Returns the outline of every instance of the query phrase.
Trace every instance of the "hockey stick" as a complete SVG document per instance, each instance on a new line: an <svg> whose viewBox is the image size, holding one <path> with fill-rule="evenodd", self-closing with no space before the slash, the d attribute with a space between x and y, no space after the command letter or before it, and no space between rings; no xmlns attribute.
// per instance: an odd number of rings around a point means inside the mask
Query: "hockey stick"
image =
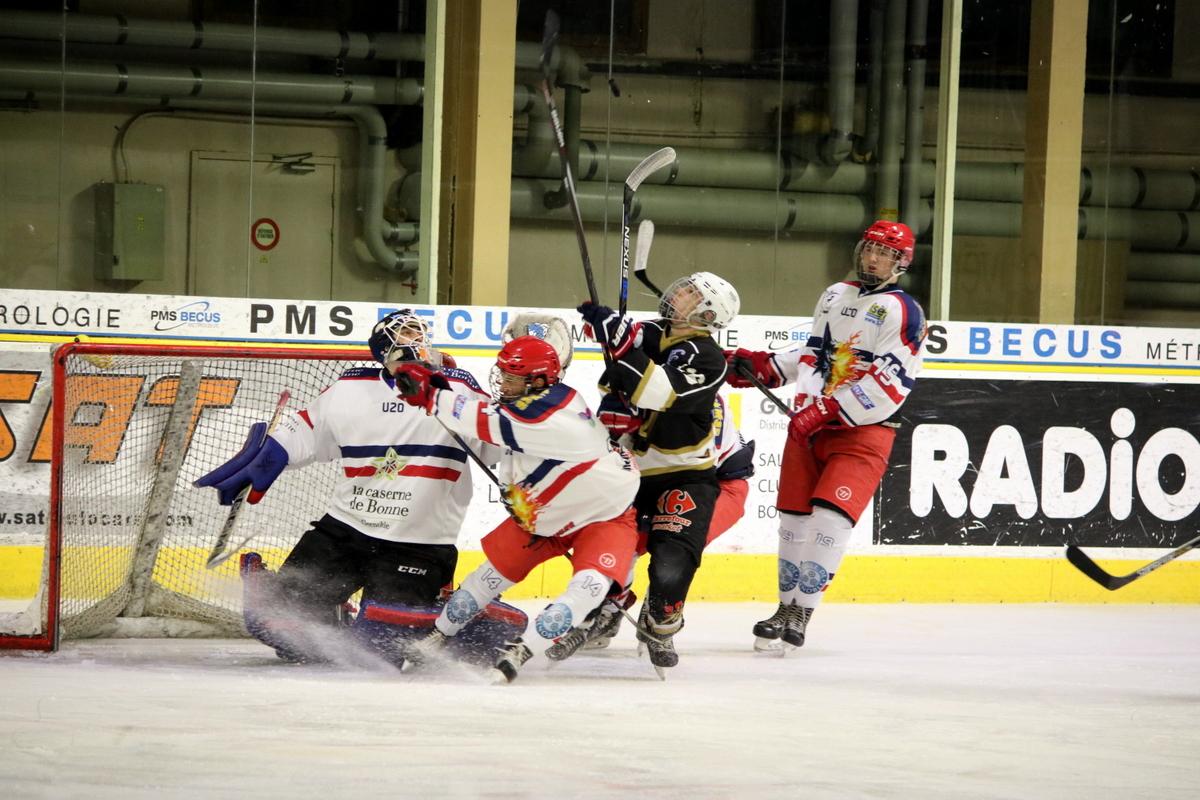
<svg viewBox="0 0 1200 800"><path fill-rule="evenodd" d="M551 61L560 30L559 17L553 9L548 9L545 18L540 64L543 76L541 87L543 98L547 105L561 163L563 184L568 196L568 204L572 214L590 300L594 304L599 304L599 298L589 257L579 203L562 126L553 94ZM604 348L606 361L608 348Z"/></svg>
<svg viewBox="0 0 1200 800"><path fill-rule="evenodd" d="M253 486L248 483L234 499L220 533L206 560L205 568L212 569L229 559L242 546L228 549L226 547L234 528L242 507ZM269 434L276 426L290 397L290 391L285 389L280 393L273 413L258 442L259 449L263 446ZM249 540L249 536L241 544Z"/></svg>
<svg viewBox="0 0 1200 800"><path fill-rule="evenodd" d="M647 177L674 161L676 154L672 147L664 147L643 159L630 173L624 184L622 212L622 243L620 285L618 311L621 316L625 315L627 307L630 239L630 221L635 193ZM642 258L642 228L639 226L638 255ZM648 253L650 240L653 235L653 227L651 223L650 233L645 244L646 256ZM643 273L645 268L643 256Z"/></svg>
<svg viewBox="0 0 1200 800"><path fill-rule="evenodd" d="M1068 545L1066 552L1067 560L1088 577L1108 590L1116 590L1136 580L1170 562L1192 549L1200 546L1200 536L1190 540L1164 556L1125 575L1116 576L1107 572L1075 545Z"/></svg>

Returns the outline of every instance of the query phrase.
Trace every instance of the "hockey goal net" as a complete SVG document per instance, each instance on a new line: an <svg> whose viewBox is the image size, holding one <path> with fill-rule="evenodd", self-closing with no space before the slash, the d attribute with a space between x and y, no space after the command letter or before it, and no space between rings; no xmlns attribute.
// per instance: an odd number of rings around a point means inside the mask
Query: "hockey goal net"
<svg viewBox="0 0 1200 800"><path fill-rule="evenodd" d="M40 618L28 635L0 636L0 645L52 650L60 638L124 635L244 635L236 556L211 571L204 564L229 513L218 504L215 490L193 488L194 480L229 459L240 449L251 424L270 419L284 389L291 393L285 410L302 409L347 368L373 363L364 350L241 349L222 347L166 347L78 343L61 346L53 356L53 448L45 568L33 615ZM323 512L336 476L336 464L316 464L283 472L261 504L241 507L230 546L250 537L244 548L262 552L269 565L277 567L297 540Z"/></svg>

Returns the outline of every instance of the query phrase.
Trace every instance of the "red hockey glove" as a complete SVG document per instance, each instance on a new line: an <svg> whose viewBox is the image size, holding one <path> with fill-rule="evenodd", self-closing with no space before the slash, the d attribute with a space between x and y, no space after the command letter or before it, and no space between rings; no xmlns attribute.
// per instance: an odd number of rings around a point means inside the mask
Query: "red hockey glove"
<svg viewBox="0 0 1200 800"><path fill-rule="evenodd" d="M602 424L609 430L611 437L615 439L624 434L633 432L639 429L642 421L635 412L614 394L610 393L603 396L599 405L597 416Z"/></svg>
<svg viewBox="0 0 1200 800"><path fill-rule="evenodd" d="M586 301L576 308L586 322L584 334L605 346L614 360L619 358L634 346L640 329L640 324L632 321L629 317L620 315L611 308Z"/></svg>
<svg viewBox="0 0 1200 800"><path fill-rule="evenodd" d="M812 404L795 413L789 422L788 431L789 438L800 444L806 444L811 436L837 417L841 405L833 397L818 397Z"/></svg>
<svg viewBox="0 0 1200 800"><path fill-rule="evenodd" d="M776 367L771 353L763 351L754 351L740 348L732 351L724 351L728 368L726 380L729 385L735 388L751 388L754 384L744 376L743 371L749 371L765 385L770 388L777 388L783 384L783 376Z"/></svg>
<svg viewBox="0 0 1200 800"><path fill-rule="evenodd" d="M449 389L449 383L443 375L418 362L400 362L393 371L398 395L411 405L425 409L427 413L431 413L437 389Z"/></svg>

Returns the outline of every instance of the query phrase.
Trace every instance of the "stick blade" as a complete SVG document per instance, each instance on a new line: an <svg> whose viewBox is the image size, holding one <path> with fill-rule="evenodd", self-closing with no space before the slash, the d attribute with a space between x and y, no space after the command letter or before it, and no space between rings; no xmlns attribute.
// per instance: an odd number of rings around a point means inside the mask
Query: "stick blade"
<svg viewBox="0 0 1200 800"><path fill-rule="evenodd" d="M631 191L636 191L647 177L675 161L676 155L674 148L668 146L654 152L641 161L631 172L625 182L627 188Z"/></svg>
<svg viewBox="0 0 1200 800"><path fill-rule="evenodd" d="M652 243L655 230L654 222L648 219L642 221L638 228L636 242L635 259L633 268L636 273L642 273L647 269L648 258Z"/></svg>
<svg viewBox="0 0 1200 800"><path fill-rule="evenodd" d="M1111 575L1104 570L1078 547L1074 545L1069 545L1066 550L1066 559L1081 572L1089 578L1106 589L1111 591L1122 587L1136 576L1119 577Z"/></svg>

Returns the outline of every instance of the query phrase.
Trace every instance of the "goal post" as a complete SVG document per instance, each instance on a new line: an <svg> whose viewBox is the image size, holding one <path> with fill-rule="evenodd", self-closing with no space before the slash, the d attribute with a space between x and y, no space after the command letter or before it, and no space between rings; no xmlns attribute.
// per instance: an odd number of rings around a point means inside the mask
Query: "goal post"
<svg viewBox="0 0 1200 800"><path fill-rule="evenodd" d="M268 420L283 389L291 392L287 412L303 409L348 368L375 364L367 349L96 344L84 342L59 346L52 356L51 439L48 518L40 586L30 606L17 613L21 625L0 626L0 647L53 650L62 638L134 635L245 635L236 558L210 571L204 562L228 514L212 489L194 489L193 482L237 453L252 423ZM263 553L267 563L277 567L301 535L323 514L337 476L335 463L322 463L284 471L260 504L243 508L238 520L237 541L253 534L246 547Z"/></svg>

